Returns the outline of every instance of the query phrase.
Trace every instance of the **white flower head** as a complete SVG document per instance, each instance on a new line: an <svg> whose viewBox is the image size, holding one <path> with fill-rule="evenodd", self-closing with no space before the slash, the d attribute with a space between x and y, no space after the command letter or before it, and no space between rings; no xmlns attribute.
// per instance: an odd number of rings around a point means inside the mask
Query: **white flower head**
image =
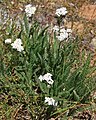
<svg viewBox="0 0 96 120"><path fill-rule="evenodd" d="M52 77L52 74L50 73L48 73L42 76L42 74L41 76L40 74L39 79L41 82L45 80L48 84L52 85L54 82L51 77Z"/></svg>
<svg viewBox="0 0 96 120"><path fill-rule="evenodd" d="M62 41L68 38L70 34L71 32L72 34L72 30L70 29L60 28L59 33L58 31L58 35L56 35L56 38L60 41Z"/></svg>
<svg viewBox="0 0 96 120"><path fill-rule="evenodd" d="M15 40L14 43L11 44L11 45L13 49L18 49L16 50L20 52L24 50L23 46L21 46L22 44L21 38L20 40L19 38Z"/></svg>
<svg viewBox="0 0 96 120"><path fill-rule="evenodd" d="M59 17L62 15L63 16L65 16L68 12L66 8L67 7L61 7L63 8L59 8L57 9L55 14Z"/></svg>
<svg viewBox="0 0 96 120"><path fill-rule="evenodd" d="M5 42L5 44L10 44L11 43L11 39L6 39Z"/></svg>
<svg viewBox="0 0 96 120"><path fill-rule="evenodd" d="M45 103L47 103L49 105L57 106L58 103L52 98L46 97L45 98Z"/></svg>
<svg viewBox="0 0 96 120"><path fill-rule="evenodd" d="M25 6L25 11L27 16L30 17L34 14L35 14L36 8L37 7L30 5L32 4L29 4Z"/></svg>

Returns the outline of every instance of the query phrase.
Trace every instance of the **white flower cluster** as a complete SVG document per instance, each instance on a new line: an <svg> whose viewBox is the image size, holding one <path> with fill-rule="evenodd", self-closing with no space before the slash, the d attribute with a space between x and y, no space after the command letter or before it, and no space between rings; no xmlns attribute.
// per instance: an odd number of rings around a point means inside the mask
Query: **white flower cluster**
<svg viewBox="0 0 96 120"><path fill-rule="evenodd" d="M48 73L42 76L42 74L41 76L40 74L39 79L41 82L45 80L47 83L52 85L54 82L51 77L52 77L52 74Z"/></svg>
<svg viewBox="0 0 96 120"><path fill-rule="evenodd" d="M58 103L52 98L46 97L45 98L45 103L49 103L47 104L50 105L57 106Z"/></svg>
<svg viewBox="0 0 96 120"><path fill-rule="evenodd" d="M13 49L18 49L16 50L20 52L24 50L23 45L22 47L22 42L20 38L17 38L11 45ZM5 40L5 44L9 44L13 41L9 38Z"/></svg>
<svg viewBox="0 0 96 120"><path fill-rule="evenodd" d="M5 44L10 44L11 43L11 39L10 38L5 40Z"/></svg>
<svg viewBox="0 0 96 120"><path fill-rule="evenodd" d="M68 38L70 33L72 33L72 30L70 29L66 29L62 27L59 28L59 26L54 26L53 29L54 32L56 32L56 38L60 41L62 41Z"/></svg>
<svg viewBox="0 0 96 120"><path fill-rule="evenodd" d="M25 6L25 11L27 16L30 17L34 14L35 14L36 8L37 7L30 5L32 4L29 4Z"/></svg>
<svg viewBox="0 0 96 120"><path fill-rule="evenodd" d="M21 46L22 44L21 38L20 40L19 38L15 40L14 43L11 44L11 45L13 49L18 49L16 50L20 52L24 50L23 46Z"/></svg>
<svg viewBox="0 0 96 120"><path fill-rule="evenodd" d="M68 12L66 8L64 7L60 8L57 9L55 14L59 17L61 16L65 16Z"/></svg>

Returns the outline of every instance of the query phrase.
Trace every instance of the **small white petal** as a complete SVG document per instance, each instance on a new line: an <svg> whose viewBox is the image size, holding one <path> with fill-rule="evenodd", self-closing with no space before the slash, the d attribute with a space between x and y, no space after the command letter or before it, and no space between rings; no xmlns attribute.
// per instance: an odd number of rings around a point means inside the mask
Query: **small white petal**
<svg viewBox="0 0 96 120"><path fill-rule="evenodd" d="M59 26L56 26L56 24L53 28L54 33L55 32L58 32L59 30Z"/></svg>
<svg viewBox="0 0 96 120"><path fill-rule="evenodd" d="M65 28L61 28L63 29L60 29L60 33L65 33L66 32Z"/></svg>
<svg viewBox="0 0 96 120"><path fill-rule="evenodd" d="M72 33L72 30L71 29L67 29L68 34L69 33Z"/></svg>
<svg viewBox="0 0 96 120"><path fill-rule="evenodd" d="M54 82L52 79L48 79L50 80L46 80L48 84L52 85Z"/></svg>
<svg viewBox="0 0 96 120"><path fill-rule="evenodd" d="M42 75L40 75L39 78L40 81L42 82L44 80Z"/></svg>
<svg viewBox="0 0 96 120"><path fill-rule="evenodd" d="M24 50L23 46L19 46L17 49L17 51L21 52L22 51Z"/></svg>

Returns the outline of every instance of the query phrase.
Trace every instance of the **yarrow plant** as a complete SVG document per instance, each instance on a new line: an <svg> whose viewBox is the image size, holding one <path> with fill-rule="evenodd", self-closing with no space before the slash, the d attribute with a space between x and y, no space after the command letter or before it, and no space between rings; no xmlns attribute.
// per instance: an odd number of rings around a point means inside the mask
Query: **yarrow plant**
<svg viewBox="0 0 96 120"><path fill-rule="evenodd" d="M11 44L12 48L15 49L20 52L24 50L23 46L22 45L22 40L18 38L18 39L15 40L14 43Z"/></svg>
<svg viewBox="0 0 96 120"><path fill-rule="evenodd" d="M71 109L75 111L75 106L79 105L79 103L84 103L89 101L89 97L90 93L93 89L93 84L94 78L92 82L93 75L91 78L91 72L96 69L90 68L90 55L85 61L84 53L78 50L80 48L79 45L81 45L79 38L69 40L69 35L72 33L72 29L66 28L60 24L54 26L53 30L56 36L50 38L50 34L46 31L47 27L43 28L40 27L39 23L33 21L30 27L27 17L35 13L35 7L32 14L32 5L29 4L26 8L26 13L24 17L24 21L21 25L19 33L15 33L16 35L10 37L15 38L13 37L18 36L16 40L11 43L11 39L6 39L4 44L10 44L12 48L20 52L24 50L24 54L20 53L14 52L14 55L12 49L6 50L1 44L0 51L0 76L0 90L1 95L5 95L6 99L4 102L4 105L8 99L7 106L10 109L10 103L16 107L20 104L24 110L29 112L31 117L29 119L37 120L41 119L45 119L47 120L60 114L65 113L68 109L70 114ZM62 19L67 13L66 9L60 9L56 11L57 19ZM7 115L12 111L3 112L8 114L4 114L7 120ZM67 40L64 44L61 42L57 42L60 41ZM6 107L0 107L6 110ZM53 40L51 45L50 40ZM24 41L24 48L22 40ZM9 114L13 116L14 113ZM63 10L66 12L63 14ZM46 74L40 74L44 72ZM58 105L58 108L54 107ZM52 74L48 72L49 70ZM10 97L12 99L9 99L9 95ZM17 105L18 101L20 103ZM17 112L15 116L17 117ZM83 58L84 56L84 60L82 60ZM59 40L54 39L56 38ZM52 75L54 78L53 80ZM87 77L90 76L90 78Z"/></svg>
<svg viewBox="0 0 96 120"><path fill-rule="evenodd" d="M57 106L58 102L57 102L51 97L52 98L48 97L45 97L45 103L49 104L47 105Z"/></svg>
<svg viewBox="0 0 96 120"><path fill-rule="evenodd" d="M42 81L46 81L48 84L52 85L54 82L51 77L52 77L52 74L48 73L42 76L42 74L41 76L40 74L39 79L42 83Z"/></svg>
<svg viewBox="0 0 96 120"><path fill-rule="evenodd" d="M35 14L36 8L37 7L30 5L32 4L29 4L25 6L25 11L27 16L30 17L34 14Z"/></svg>

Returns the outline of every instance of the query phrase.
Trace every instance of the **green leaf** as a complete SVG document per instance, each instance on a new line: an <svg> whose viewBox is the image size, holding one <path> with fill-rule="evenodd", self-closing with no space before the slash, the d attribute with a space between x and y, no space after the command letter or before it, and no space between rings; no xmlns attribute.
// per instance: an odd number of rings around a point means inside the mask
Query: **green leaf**
<svg viewBox="0 0 96 120"><path fill-rule="evenodd" d="M29 23L26 15L25 13L24 20L24 24L27 36L29 37L29 33L30 29L29 28Z"/></svg>
<svg viewBox="0 0 96 120"><path fill-rule="evenodd" d="M73 90L74 95L74 99L77 101L80 101L80 97L79 96L76 92L77 91Z"/></svg>

